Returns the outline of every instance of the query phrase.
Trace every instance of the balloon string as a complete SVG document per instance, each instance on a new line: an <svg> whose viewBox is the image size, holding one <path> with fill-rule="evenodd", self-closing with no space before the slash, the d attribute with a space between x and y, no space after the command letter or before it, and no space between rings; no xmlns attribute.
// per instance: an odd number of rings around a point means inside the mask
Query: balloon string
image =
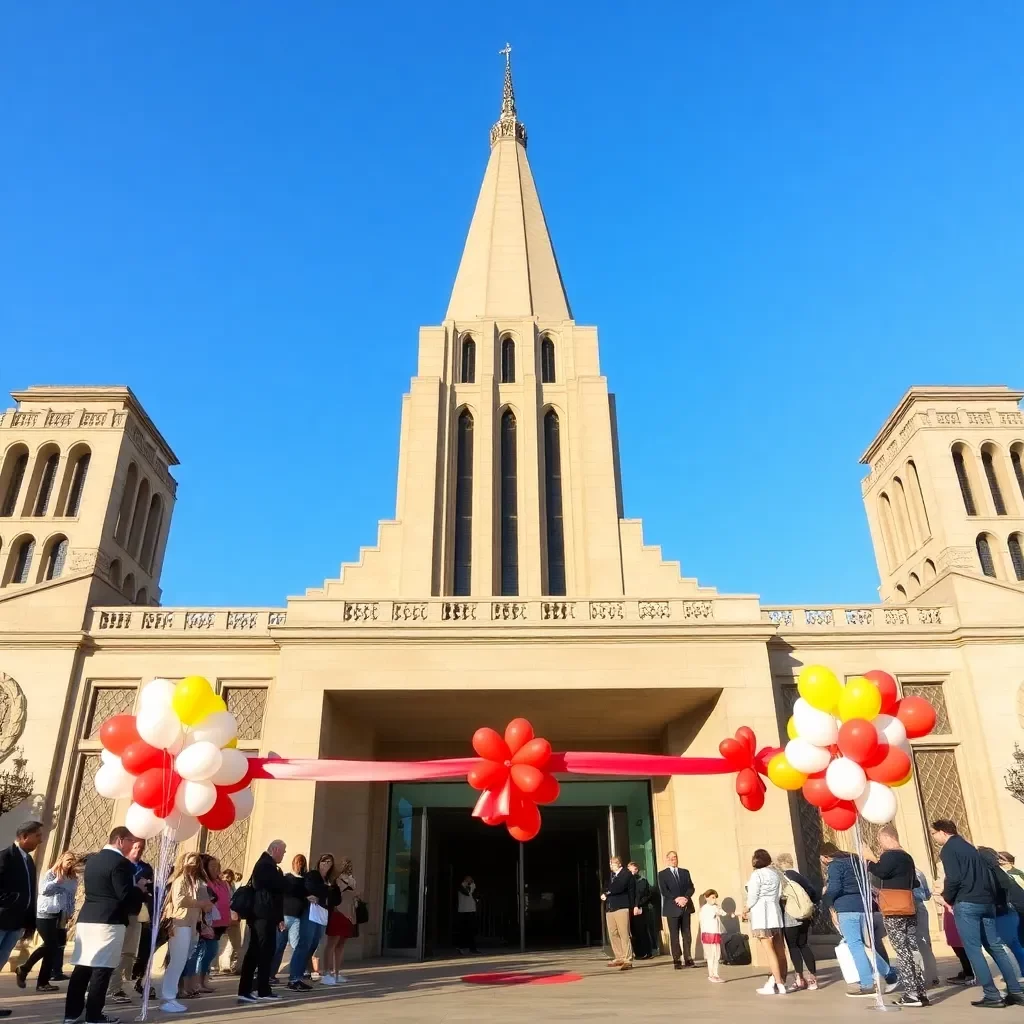
<svg viewBox="0 0 1024 1024"><path fill-rule="evenodd" d="M873 900L866 862L864 858L864 847L859 816L855 821L853 830L857 859L854 871L865 912L867 939L867 946L875 988L877 1005L881 1010L885 1008L880 975L878 968L878 953L875 942Z"/></svg>

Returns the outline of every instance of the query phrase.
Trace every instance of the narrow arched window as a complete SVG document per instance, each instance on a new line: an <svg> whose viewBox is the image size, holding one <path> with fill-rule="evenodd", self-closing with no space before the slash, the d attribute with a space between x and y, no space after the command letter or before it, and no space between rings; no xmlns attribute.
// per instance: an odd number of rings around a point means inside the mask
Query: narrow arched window
<svg viewBox="0 0 1024 1024"><path fill-rule="evenodd" d="M888 563L888 567L890 572L896 569L903 559L902 554L897 544L892 506L888 495L884 491L879 497L879 516L883 545Z"/></svg>
<svg viewBox="0 0 1024 1024"><path fill-rule="evenodd" d="M994 453L992 447L987 447L982 450L982 464L992 499L996 515L1003 516L1007 514L1007 510L1000 486L997 471L994 460Z"/></svg>
<svg viewBox="0 0 1024 1024"><path fill-rule="evenodd" d="M35 516L45 516L48 510L60 457L58 452L53 452L47 458L39 482L33 514Z"/></svg>
<svg viewBox="0 0 1024 1024"><path fill-rule="evenodd" d="M930 537L930 525L920 480L916 465L913 461L908 461L907 466L909 480L910 498L914 511L916 520L922 541Z"/></svg>
<svg viewBox="0 0 1024 1024"><path fill-rule="evenodd" d="M70 487L65 512L65 516L74 517L79 514L85 484L92 455L87 451L80 455L75 464Z"/></svg>
<svg viewBox="0 0 1024 1024"><path fill-rule="evenodd" d="M136 465L133 461L128 467L114 535L116 541L122 545L126 544L131 521L132 510L134 506L138 482L138 470Z"/></svg>
<svg viewBox="0 0 1024 1024"><path fill-rule="evenodd" d="M972 491L964 456L964 450L960 445L953 449L952 454L955 470L966 511L969 516L977 516L977 509Z"/></svg>
<svg viewBox="0 0 1024 1024"><path fill-rule="evenodd" d="M508 383L514 382L516 378L515 373L515 342L512 337L506 336L501 340L501 383Z"/></svg>
<svg viewBox="0 0 1024 1024"><path fill-rule="evenodd" d="M1022 534L1018 533L1010 536L1008 540L1008 547L1015 578L1019 581L1024 581L1024 547L1022 547Z"/></svg>
<svg viewBox="0 0 1024 1024"><path fill-rule="evenodd" d="M555 596L566 595L566 584L562 488L559 417L553 409L546 413L544 420L545 488L547 575L547 594Z"/></svg>
<svg viewBox="0 0 1024 1024"><path fill-rule="evenodd" d="M930 559L926 559L924 566L924 577L926 581L933 580L936 576L936 568L934 562Z"/></svg>
<svg viewBox="0 0 1024 1024"><path fill-rule="evenodd" d="M139 591L135 603L138 605L148 605L148 592L146 587L142 587Z"/></svg>
<svg viewBox="0 0 1024 1024"><path fill-rule="evenodd" d="M902 585L897 585L896 590L897 601L906 602L907 598L907 593L905 589Z"/></svg>
<svg viewBox="0 0 1024 1024"><path fill-rule="evenodd" d="M44 575L46 580L53 580L59 578L62 574L65 564L68 548L68 538L58 538L54 543L52 541Z"/></svg>
<svg viewBox="0 0 1024 1024"><path fill-rule="evenodd" d="M152 498L146 524L143 542L139 558L140 565L148 572L152 573L152 564L154 560L156 547L162 522L162 500L159 494L154 494Z"/></svg>
<svg viewBox="0 0 1024 1024"><path fill-rule="evenodd" d="M913 591L915 592L920 589L921 584L920 579L916 573L911 573L909 577L909 583Z"/></svg>
<svg viewBox="0 0 1024 1024"><path fill-rule="evenodd" d="M4 495L2 508L0 508L0 516L9 517L14 515L17 502L27 467L29 455L26 451L14 457Z"/></svg>
<svg viewBox="0 0 1024 1024"><path fill-rule="evenodd" d="M516 417L508 408L501 417L500 456L501 481L500 506L501 523L500 527L501 545L501 594L506 597L519 595L518 571L518 511L517 488L517 426Z"/></svg>
<svg viewBox="0 0 1024 1024"><path fill-rule="evenodd" d="M542 383L553 383L556 381L555 358L555 349L553 340L548 336L543 336L541 344L541 365Z"/></svg>
<svg viewBox="0 0 1024 1024"><path fill-rule="evenodd" d="M116 588L120 589L121 585L121 577L122 569L120 559L114 559L111 563L109 571L109 576L112 583Z"/></svg>
<svg viewBox="0 0 1024 1024"><path fill-rule="evenodd" d="M475 342L472 337L467 336L462 339L461 346L461 366L460 381L464 383L475 383L475 353L476 347Z"/></svg>
<svg viewBox="0 0 1024 1024"><path fill-rule="evenodd" d="M150 486L148 480L143 478L139 486L127 546L128 551L132 556L137 558L150 505Z"/></svg>
<svg viewBox="0 0 1024 1024"><path fill-rule="evenodd" d="M136 591L135 588L135 578L133 573L129 573L124 579L123 586L123 590L129 600L134 601Z"/></svg>
<svg viewBox="0 0 1024 1024"><path fill-rule="evenodd" d="M988 536L984 534L980 534L977 539L976 544L977 551L982 571L985 576L995 578L997 574L991 544Z"/></svg>
<svg viewBox="0 0 1024 1024"><path fill-rule="evenodd" d="M904 558L919 547L918 546L912 526L908 502L904 486L899 476L893 478L894 509L896 514L896 530Z"/></svg>
<svg viewBox="0 0 1024 1024"><path fill-rule="evenodd" d="M17 584L23 584L28 582L35 546L34 538L28 537L22 540L17 550L11 581Z"/></svg>
<svg viewBox="0 0 1024 1024"><path fill-rule="evenodd" d="M469 410L463 410L458 419L457 428L456 483L455 508L453 580L452 594L462 596L471 594L473 483L473 417Z"/></svg>
<svg viewBox="0 0 1024 1024"><path fill-rule="evenodd" d="M1012 449L1011 454L1011 460L1016 480L1021 493L1022 499L1024 499L1024 463L1024 446L1017 446Z"/></svg>

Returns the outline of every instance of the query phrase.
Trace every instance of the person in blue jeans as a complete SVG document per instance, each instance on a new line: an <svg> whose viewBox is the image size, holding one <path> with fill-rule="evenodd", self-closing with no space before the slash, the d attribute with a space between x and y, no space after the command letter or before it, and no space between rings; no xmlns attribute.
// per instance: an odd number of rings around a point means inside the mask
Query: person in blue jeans
<svg viewBox="0 0 1024 1024"><path fill-rule="evenodd" d="M290 946L292 951L292 963L296 958L301 937L302 921L308 917L308 895L305 889L304 878L308 869L306 857L300 853L293 857L291 872L284 876L284 927L278 932L276 948L271 971L271 983L275 983L281 964L286 946Z"/></svg>
<svg viewBox="0 0 1024 1024"><path fill-rule="evenodd" d="M30 937L36 929L37 885L36 867L31 855L38 847L43 838L43 823L35 820L25 822L17 828L15 842L9 847L0 851L0 966L6 965L18 941ZM12 1011L8 1009L0 1009L0 1017L10 1016Z"/></svg>
<svg viewBox="0 0 1024 1024"><path fill-rule="evenodd" d="M319 858L316 869L305 873L304 882L308 903L307 911L300 924L300 938L292 957L289 974L288 988L293 991L308 991L311 987L303 981L305 967L318 947L326 926L313 919L313 904L319 908L319 915L325 919L331 910L340 903L341 895L338 886L334 884L335 862L332 854L326 853Z"/></svg>
<svg viewBox="0 0 1024 1024"><path fill-rule="evenodd" d="M931 825L931 837L939 849L945 877L942 898L953 907L955 922L976 979L983 989L983 998L971 1004L981 1008L1000 1008L1010 1005L1024 1005L1024 993L1021 988L1016 964L999 936L996 919L1000 891L994 872L976 848L960 836L956 824L948 820L936 820ZM1006 985L1006 995L1000 994L981 948L985 940Z"/></svg>
<svg viewBox="0 0 1024 1024"><path fill-rule="evenodd" d="M821 858L826 881L823 899L833 912L836 924L854 960L858 973L858 983L847 991L849 997L871 997L875 996L874 973L865 946L865 931L869 926L872 930L872 943L877 971L885 981L887 991L891 991L899 981L896 972L882 955L884 947L880 940L879 929L875 927L874 915L867 915L856 872L861 874L861 883L865 885L866 872L862 861L830 843L824 843L821 848Z"/></svg>

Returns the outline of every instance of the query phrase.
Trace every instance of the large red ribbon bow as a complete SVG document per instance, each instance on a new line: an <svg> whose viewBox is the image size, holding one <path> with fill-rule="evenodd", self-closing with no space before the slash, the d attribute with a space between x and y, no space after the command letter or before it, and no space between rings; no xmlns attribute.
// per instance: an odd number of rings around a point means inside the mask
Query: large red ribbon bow
<svg viewBox="0 0 1024 1024"><path fill-rule="evenodd" d="M758 752L755 733L748 727L744 726L738 729L734 737L724 739L718 747L722 756L737 772L735 786L736 792L745 808L752 811L760 810L765 801L766 787L760 776L767 774L766 763L778 748L766 747Z"/></svg>

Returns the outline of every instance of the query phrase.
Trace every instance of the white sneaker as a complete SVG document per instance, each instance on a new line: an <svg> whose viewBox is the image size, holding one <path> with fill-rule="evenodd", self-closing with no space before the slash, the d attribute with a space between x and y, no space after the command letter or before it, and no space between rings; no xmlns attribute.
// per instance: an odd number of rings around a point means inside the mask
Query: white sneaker
<svg viewBox="0 0 1024 1024"><path fill-rule="evenodd" d="M175 1000L171 1001L165 1002L160 1005L160 1011L167 1013L186 1013L189 1007Z"/></svg>
<svg viewBox="0 0 1024 1024"><path fill-rule="evenodd" d="M776 985L773 979L769 979L762 987L756 990L756 994L767 995L777 995Z"/></svg>
<svg viewBox="0 0 1024 1024"><path fill-rule="evenodd" d="M310 976L310 980L314 981L318 981L322 980L320 972L313 971Z"/></svg>
<svg viewBox="0 0 1024 1024"><path fill-rule="evenodd" d="M332 986L336 984L335 977L329 974L327 974L322 976L321 983L326 986Z"/></svg>

